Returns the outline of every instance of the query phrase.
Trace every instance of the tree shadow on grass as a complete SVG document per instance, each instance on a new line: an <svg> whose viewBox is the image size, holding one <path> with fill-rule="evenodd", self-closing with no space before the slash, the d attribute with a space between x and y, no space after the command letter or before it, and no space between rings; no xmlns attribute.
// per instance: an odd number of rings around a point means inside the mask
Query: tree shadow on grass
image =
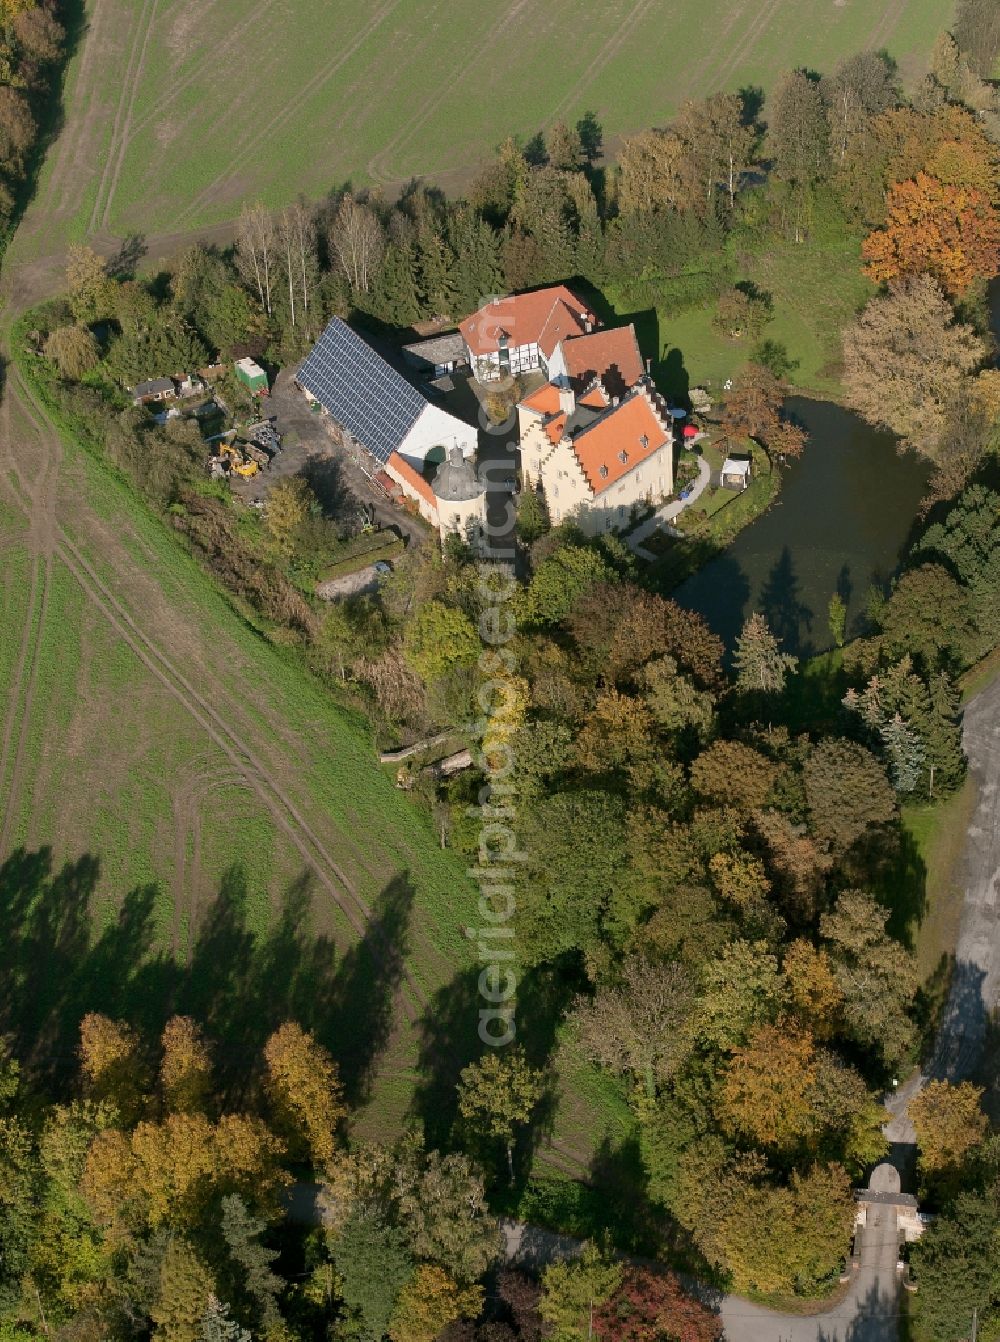
<svg viewBox="0 0 1000 1342"><path fill-rule="evenodd" d="M404 962L409 946L409 926L415 889L405 874L393 879L385 888L375 906L364 936L344 954L332 986L331 1002L323 1014L329 1034L329 1046L338 1056L346 1098L353 1108L369 1098L375 1066L389 1040L393 1026L396 993L404 974ZM313 972L318 976L321 966L316 965Z"/></svg>
<svg viewBox="0 0 1000 1342"><path fill-rule="evenodd" d="M849 869L857 884L866 886L880 903L891 910L887 930L910 949L914 949L919 928L927 912L927 869L916 841L909 831L900 826L888 829L876 828L858 842L847 858Z"/></svg>
<svg viewBox="0 0 1000 1342"><path fill-rule="evenodd" d="M419 1025L420 1037L417 1084L411 1104L411 1114L421 1122L430 1148L447 1145L458 1116L458 1086L462 1069L478 1059L486 1048L479 1035L480 1011L484 1005L479 993L479 967L470 965L435 993Z"/></svg>
<svg viewBox="0 0 1000 1342"><path fill-rule="evenodd" d="M225 1042L225 1053L235 1062L227 1079L230 1087L245 1084L251 1059L258 1057L269 1034L286 1020L294 1020L312 1032L337 1060L347 1099L353 1106L366 1100L373 1071L391 1033L396 992L404 970L413 889L406 873L393 879L380 894L362 938L340 955L333 939L314 933L311 923L316 879L305 871L286 889L276 919L266 932L256 933L247 928L247 893L242 873L235 868L228 875L197 940L185 978L184 1009L204 1023L209 1034Z"/></svg>
<svg viewBox="0 0 1000 1342"><path fill-rule="evenodd" d="M100 860L89 854L54 871L50 848L32 852L19 848L0 867L0 1032L8 1035L30 1081L54 1094L67 1094L75 1079L80 1020L92 1010L123 1019L140 1029L151 1051L167 1019L176 1013L193 1015L213 1041L220 1088L227 1101L243 1099L267 1036L290 1018L314 1032L340 1064L348 1099L354 1104L366 1098L373 1069L391 1033L395 997L403 970L413 889L405 873L389 883L376 903L373 917L361 940L340 956L332 939L312 931L313 875L304 871L286 890L271 926L262 932L248 925L250 902L246 876L238 866L227 871L201 923L187 964L181 964L162 948L157 914L162 899L155 884L129 891L116 915L95 933L93 900L100 876Z"/></svg>
<svg viewBox="0 0 1000 1342"><path fill-rule="evenodd" d="M59 1087L75 1070L79 1022L86 1011L139 1014L160 1000L169 965L154 951L157 887L141 886L127 894L117 915L95 938L91 926L91 902L100 874L100 861L90 853L54 872L51 848L29 852L22 848L14 852L0 867L0 971L5 989L0 1007L0 1029L9 1036L29 1078L42 1085Z"/></svg>

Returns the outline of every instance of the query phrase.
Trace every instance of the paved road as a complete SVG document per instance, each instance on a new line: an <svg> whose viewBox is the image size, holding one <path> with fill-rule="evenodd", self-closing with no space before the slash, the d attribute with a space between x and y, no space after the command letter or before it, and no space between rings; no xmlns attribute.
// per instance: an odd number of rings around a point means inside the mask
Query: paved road
<svg viewBox="0 0 1000 1342"><path fill-rule="evenodd" d="M642 548L642 542L662 526L669 529L669 525L683 510L697 500L710 483L711 470L703 456L698 459L698 477L689 496L685 500L677 499L661 507L649 518L626 537L627 543L639 557L649 560L655 559L654 554Z"/></svg>
<svg viewBox="0 0 1000 1342"><path fill-rule="evenodd" d="M846 1295L831 1309L821 1314L806 1316L781 1315L737 1296L720 1296L690 1281L689 1287L720 1313L727 1342L892 1342L896 1337L899 1289L896 1271L897 1254L896 1215L893 1207L883 1207L863 1231L860 1247L861 1264L855 1273ZM512 1221L502 1221L506 1260L535 1271L551 1262L576 1256L581 1246L576 1240Z"/></svg>
<svg viewBox="0 0 1000 1342"><path fill-rule="evenodd" d="M903 1176L912 1175L915 1135L908 1113L909 1103L928 1079L962 1080L973 1074L980 1060L990 1018L1000 1005L1000 735L1000 677L967 704L963 722L963 743L976 788L977 804L968 829L963 860L965 895L951 987L931 1059L923 1071L914 1072L887 1104L894 1117L886 1129Z"/></svg>
<svg viewBox="0 0 1000 1342"><path fill-rule="evenodd" d="M951 989L927 1075L956 1081L969 1076L977 1067L985 1041L989 1019L1000 1004L1000 763L1000 677L968 704L964 715L963 742L977 790L977 805L969 825L964 858L965 900L956 954L956 963Z"/></svg>

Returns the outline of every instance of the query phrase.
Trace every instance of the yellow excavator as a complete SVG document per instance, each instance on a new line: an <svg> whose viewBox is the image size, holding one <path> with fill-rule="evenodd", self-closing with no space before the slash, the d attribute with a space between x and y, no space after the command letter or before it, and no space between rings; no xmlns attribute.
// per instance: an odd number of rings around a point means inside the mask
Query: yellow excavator
<svg viewBox="0 0 1000 1342"><path fill-rule="evenodd" d="M231 472L243 478L248 479L256 475L260 468L257 462L251 459L245 459L239 448L234 443L222 442L219 448L219 455L229 457L231 464Z"/></svg>

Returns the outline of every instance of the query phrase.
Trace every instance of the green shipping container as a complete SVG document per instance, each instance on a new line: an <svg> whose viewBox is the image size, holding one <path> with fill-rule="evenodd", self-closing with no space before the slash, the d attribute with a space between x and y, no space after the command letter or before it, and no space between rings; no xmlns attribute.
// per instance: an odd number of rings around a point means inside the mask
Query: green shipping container
<svg viewBox="0 0 1000 1342"><path fill-rule="evenodd" d="M268 380L266 372L250 358L243 358L236 361L234 367L237 378L247 386L253 394L267 394L269 390Z"/></svg>

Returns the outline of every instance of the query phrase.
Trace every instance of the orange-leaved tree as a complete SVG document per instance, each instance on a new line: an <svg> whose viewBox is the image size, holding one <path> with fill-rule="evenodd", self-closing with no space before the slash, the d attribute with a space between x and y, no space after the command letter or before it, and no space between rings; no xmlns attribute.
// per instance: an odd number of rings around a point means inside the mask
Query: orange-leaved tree
<svg viewBox="0 0 1000 1342"><path fill-rule="evenodd" d="M946 184L922 171L913 179L894 184L889 193L886 225L870 234L861 246L868 276L878 283L887 283L907 275L925 273L935 276L950 296L962 295L977 278L990 278L1000 270L1000 214L984 193L973 188Z"/></svg>

